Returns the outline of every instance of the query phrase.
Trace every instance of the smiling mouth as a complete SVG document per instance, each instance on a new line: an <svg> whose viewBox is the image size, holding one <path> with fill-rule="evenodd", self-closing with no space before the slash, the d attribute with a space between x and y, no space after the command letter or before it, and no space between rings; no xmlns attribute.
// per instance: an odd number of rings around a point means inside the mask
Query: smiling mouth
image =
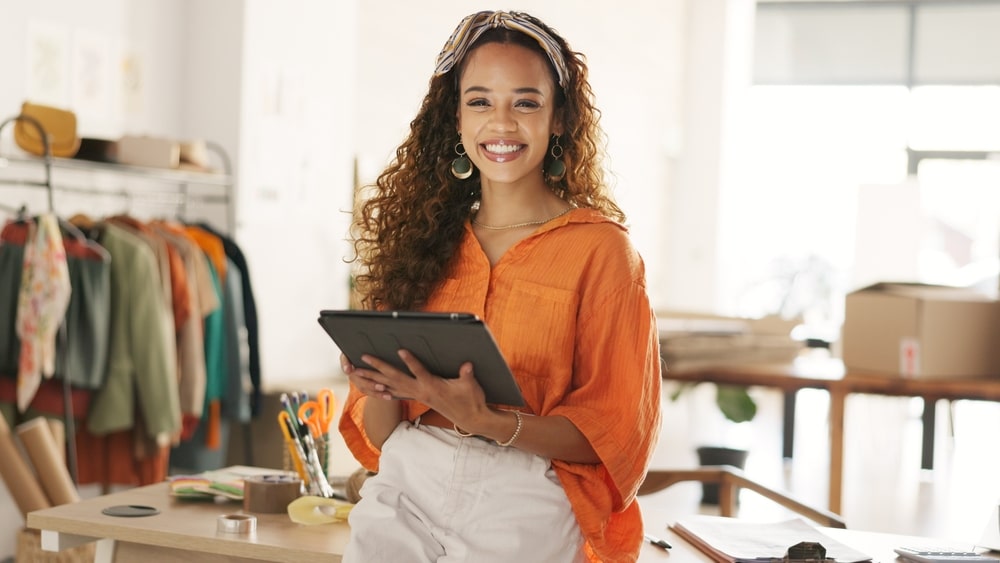
<svg viewBox="0 0 1000 563"><path fill-rule="evenodd" d="M483 145L485 151L499 157L502 157L516 153L520 151L524 148L524 145L518 144L497 144L492 143Z"/></svg>

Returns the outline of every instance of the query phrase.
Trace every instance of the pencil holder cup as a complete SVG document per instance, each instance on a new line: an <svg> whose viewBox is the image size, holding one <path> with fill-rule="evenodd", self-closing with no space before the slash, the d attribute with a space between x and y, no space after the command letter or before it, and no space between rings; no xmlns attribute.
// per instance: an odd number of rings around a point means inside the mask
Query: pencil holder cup
<svg viewBox="0 0 1000 563"><path fill-rule="evenodd" d="M316 441L318 455L320 460L324 475L329 479L329 448L330 442L329 435L325 434L320 439Z"/></svg>
<svg viewBox="0 0 1000 563"><path fill-rule="evenodd" d="M302 460L297 452L297 447L294 441L289 439L284 439L285 445L282 456L282 468L286 471L293 471L303 478L303 481L307 481L307 473L304 464L306 460ZM329 437L325 436L315 442L317 456L320 461L324 475L329 479L328 465Z"/></svg>

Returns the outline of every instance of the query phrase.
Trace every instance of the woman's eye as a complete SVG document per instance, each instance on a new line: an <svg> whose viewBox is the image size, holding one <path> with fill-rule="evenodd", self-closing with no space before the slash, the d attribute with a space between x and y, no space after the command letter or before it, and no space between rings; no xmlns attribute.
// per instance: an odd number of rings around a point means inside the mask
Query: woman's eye
<svg viewBox="0 0 1000 563"><path fill-rule="evenodd" d="M472 99L467 102L467 106L472 107L488 107L489 103L484 99L481 98L477 99Z"/></svg>
<svg viewBox="0 0 1000 563"><path fill-rule="evenodd" d="M530 100L519 100L515 105L515 107L523 109L537 109L541 107L540 103Z"/></svg>

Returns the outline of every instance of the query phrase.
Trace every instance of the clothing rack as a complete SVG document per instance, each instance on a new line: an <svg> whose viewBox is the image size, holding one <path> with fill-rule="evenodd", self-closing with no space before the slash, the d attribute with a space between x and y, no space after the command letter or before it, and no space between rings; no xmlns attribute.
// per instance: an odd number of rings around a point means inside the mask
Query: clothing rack
<svg viewBox="0 0 1000 563"><path fill-rule="evenodd" d="M0 139L6 126L19 121L25 121L38 132L43 142L43 156L0 156L0 169L7 168L10 162L42 165L44 175L42 180L0 177L0 185L42 189L46 191L48 212L55 212L55 192L61 192L119 197L129 200L140 198L147 201L155 200L159 203L169 203L177 208L181 217L187 216L189 202L195 201L225 205L226 232L233 233L236 225L233 204L233 187L231 161L222 146L213 142L206 142L207 148L218 156L224 169L221 174L195 171L160 169L66 158L56 158L51 155L49 138L40 122L31 116L21 114L5 119L0 125ZM153 190L144 185L141 189L107 189L56 184L53 180L53 168L73 171L107 172L117 175L176 185L175 190ZM70 379L66 374L66 357L58 368L63 375L63 400L67 467L74 483L78 483L76 435L72 404L72 392ZM222 194L202 193L191 193L189 186L194 184L222 189ZM19 218L27 215L27 206L14 207L1 203L2 208L17 214ZM64 348L66 343L66 326L63 322L58 331L59 342ZM251 450L247 449L248 466L253 464ZM251 442L248 429L245 433L248 449Z"/></svg>
<svg viewBox="0 0 1000 563"><path fill-rule="evenodd" d="M23 121L35 128L42 140L43 146L43 152L42 161L45 173L45 180L41 182L35 181L17 181L18 185L41 187L46 188L48 195L48 207L49 211L54 211L54 203L52 177L52 159L49 138L40 122L33 117L22 114L8 118L2 123L0 123L0 136L2 136L3 129L8 125L17 121Z"/></svg>
<svg viewBox="0 0 1000 563"><path fill-rule="evenodd" d="M65 444L67 469L75 484L78 481L75 421L73 414L70 378L65 373L65 355L62 364L59 368L63 374L63 422L65 430ZM21 181L19 185L42 187L46 188L48 199L48 209L51 213L54 209L54 199L52 185L52 161L50 145L48 136L40 122L34 118L23 114L6 119L0 126L0 135L6 125L19 121L24 121L36 129L43 143L43 154L42 158L45 174L45 180L41 182ZM66 324L62 323L58 329L57 336L61 345L65 348L67 333ZM23 216L27 206L22 205L17 211L19 217Z"/></svg>

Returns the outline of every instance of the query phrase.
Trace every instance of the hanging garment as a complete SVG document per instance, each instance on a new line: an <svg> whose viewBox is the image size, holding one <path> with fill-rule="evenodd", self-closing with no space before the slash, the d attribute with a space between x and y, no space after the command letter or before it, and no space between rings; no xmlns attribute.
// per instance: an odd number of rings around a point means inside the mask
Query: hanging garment
<svg viewBox="0 0 1000 563"><path fill-rule="evenodd" d="M137 417L142 416L148 435L167 444L180 429L180 416L176 370L176 353L166 342L174 343L172 331L167 333L168 324L160 287L157 262L151 249L140 239L119 226L108 223L102 226L99 241L111 255L112 311L108 374L104 384L95 397L87 421L88 430L98 436L134 427Z"/></svg>
<svg viewBox="0 0 1000 563"><path fill-rule="evenodd" d="M222 468L227 458L230 423L222 418L222 398L226 391L228 372L224 308L220 307L205 318L205 351L207 375L204 413L191 439L180 443L172 449L170 456L170 464L172 468L185 472L200 472ZM220 282L214 263L205 256L205 261L211 274L212 284L220 303L225 303L224 289Z"/></svg>
<svg viewBox="0 0 1000 563"><path fill-rule="evenodd" d="M205 405L205 412L202 419L205 424L205 446L211 449L219 449L223 444L220 431L221 415L221 400L226 388L226 380L228 374L226 348L226 338L224 309L220 307L205 319L205 354L207 371ZM210 260L208 264L214 290L220 303L224 303L223 286L214 264Z"/></svg>
<svg viewBox="0 0 1000 563"><path fill-rule="evenodd" d="M106 492L113 485L141 486L161 482L166 478L169 466L169 446L161 446L147 435L141 417L134 428L97 436L89 432L85 427L78 430L76 434L76 451L88 453L78 459L78 485L99 483Z"/></svg>
<svg viewBox="0 0 1000 563"><path fill-rule="evenodd" d="M204 253L211 276L212 288L221 307L205 317L205 354L207 370L205 405L206 412L205 445L210 449L217 449L223 446L221 434L221 402L226 390L228 374L226 347L227 334L223 309L227 263L224 246L219 237L197 226L185 225L184 231Z"/></svg>
<svg viewBox="0 0 1000 563"><path fill-rule="evenodd" d="M223 242L218 236L211 232L198 226L192 225L186 225L184 228L186 232L198 245L206 254L211 261L214 267L220 283L224 283L227 269L227 265L225 249Z"/></svg>
<svg viewBox="0 0 1000 563"><path fill-rule="evenodd" d="M71 289L66 254L58 221L55 215L48 213L40 215L30 230L25 250L16 321L17 333L21 343L19 356L17 405L20 412L24 412L32 400L41 383L42 377L50 378L55 372L56 336L69 304Z"/></svg>
<svg viewBox="0 0 1000 563"><path fill-rule="evenodd" d="M182 422L181 442L191 439L201 419L204 409L207 376L205 355L204 318L220 307L218 299L212 287L208 264L203 252L181 227L164 221L153 221L149 224L180 256L185 266L187 291L189 297L191 313L187 316L178 333L179 393Z"/></svg>
<svg viewBox="0 0 1000 563"><path fill-rule="evenodd" d="M251 416L256 416L259 412L261 396L261 374L259 352L258 320L255 300L248 263L240 246L231 238L204 223L197 225L207 231L216 235L222 241L226 255L231 261L229 271L239 270L240 276L240 283L243 313L243 324L245 328L247 363L247 368L251 386L250 404Z"/></svg>
<svg viewBox="0 0 1000 563"><path fill-rule="evenodd" d="M102 386L107 372L110 313L110 255L94 241L89 240L81 233L63 233L63 242L67 259L71 290L70 301L65 315L66 339L57 339L56 379L68 379L74 389L94 390ZM20 348L20 341L16 334L15 321L22 267L29 228L29 222L15 221L6 224L0 234L0 378L16 379ZM7 400L7 396L0 396L0 401ZM58 412L49 414L62 414L61 406Z"/></svg>
<svg viewBox="0 0 1000 563"><path fill-rule="evenodd" d="M105 220L124 227L147 241L154 250L159 262L161 280L164 290L164 299L172 311L175 331L179 333L191 312L191 307L186 268L180 255L164 236L155 229L152 224L143 222L133 217L122 215L115 215Z"/></svg>
<svg viewBox="0 0 1000 563"><path fill-rule="evenodd" d="M88 452L78 460L78 480L80 484L99 483L106 489L112 485L142 485L163 481L167 472L170 442L179 436L176 329L173 319L172 289L170 283L171 268L165 242L122 222L106 221L92 227L113 257L111 273L114 316L111 320L110 361L105 385L97 391L87 422L76 433L77 451Z"/></svg>
<svg viewBox="0 0 1000 563"><path fill-rule="evenodd" d="M222 397L222 416L227 419L243 423L249 422L251 418L250 397L251 384L249 370L245 318L243 307L242 282L242 272L234 267L233 261L228 259L226 285L223 295L224 326L226 334L225 345L227 376Z"/></svg>
<svg viewBox="0 0 1000 563"><path fill-rule="evenodd" d="M0 409L11 428L26 419L41 415L63 418L69 414L78 420L84 419L88 413L94 390L102 386L107 372L107 358L109 338L110 302L109 256L104 249L78 232L67 232L65 224L61 223L70 279L71 295L65 318L65 338L57 338L56 374L52 379L43 379L28 409L22 413L17 410L17 375L21 342L16 333L15 321L24 255L29 229L29 221L9 221L0 232ZM69 399L67 403L64 379L70 381Z"/></svg>

